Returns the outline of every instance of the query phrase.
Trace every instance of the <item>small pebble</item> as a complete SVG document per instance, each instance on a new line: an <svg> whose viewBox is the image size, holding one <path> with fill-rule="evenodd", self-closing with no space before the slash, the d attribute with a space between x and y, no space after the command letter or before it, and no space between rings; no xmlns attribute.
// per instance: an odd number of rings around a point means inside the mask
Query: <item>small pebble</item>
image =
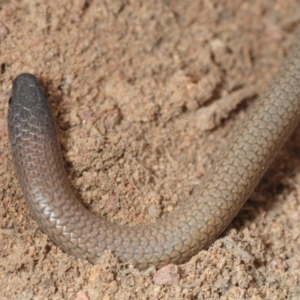
<svg viewBox="0 0 300 300"><path fill-rule="evenodd" d="M169 285L178 284L180 279L180 276L178 272L178 268L176 265L170 264L160 269L154 274L153 279L154 283L160 285Z"/></svg>

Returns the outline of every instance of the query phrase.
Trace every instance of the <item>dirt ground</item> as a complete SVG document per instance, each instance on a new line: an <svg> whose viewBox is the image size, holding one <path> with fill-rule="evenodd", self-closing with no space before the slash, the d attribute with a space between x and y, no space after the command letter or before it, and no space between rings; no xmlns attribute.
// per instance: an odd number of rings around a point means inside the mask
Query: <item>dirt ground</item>
<svg viewBox="0 0 300 300"><path fill-rule="evenodd" d="M8 142L6 119L12 79L21 72L30 72L38 75L47 91L57 120L65 165L70 182L80 200L91 211L105 219L129 226L153 222L174 209L179 201L184 201L212 164L216 156L225 145L229 135L242 123L247 111L276 72L295 40L300 21L300 2L296 0L213 0L118 1L72 0L0 0L0 204L0 299L74 299L78 300L113 299L300 299L300 126L292 135L244 207L221 237L207 249L174 270L174 283L163 285L157 278L155 267L141 272L132 267L120 264L116 258L109 254L104 255L99 264L95 265L64 253L45 236L31 217L16 178Z"/></svg>

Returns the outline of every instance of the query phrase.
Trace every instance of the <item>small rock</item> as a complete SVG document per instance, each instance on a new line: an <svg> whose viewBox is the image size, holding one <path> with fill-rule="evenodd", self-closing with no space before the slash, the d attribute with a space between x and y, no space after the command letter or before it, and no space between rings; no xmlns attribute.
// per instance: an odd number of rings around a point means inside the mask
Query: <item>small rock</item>
<svg viewBox="0 0 300 300"><path fill-rule="evenodd" d="M76 293L76 298L74 299L79 300L89 300L89 299L85 292L84 291L80 291Z"/></svg>
<svg viewBox="0 0 300 300"><path fill-rule="evenodd" d="M178 284L179 282L180 276L178 272L178 268L176 265L170 264L164 267L163 267L154 274L153 279L154 283L160 285L169 285Z"/></svg>

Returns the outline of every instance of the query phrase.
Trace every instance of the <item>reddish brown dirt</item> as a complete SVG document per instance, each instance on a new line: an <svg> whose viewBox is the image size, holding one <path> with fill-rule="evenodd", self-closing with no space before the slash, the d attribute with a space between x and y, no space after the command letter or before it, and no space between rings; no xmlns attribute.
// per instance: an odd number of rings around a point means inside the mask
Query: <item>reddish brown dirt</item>
<svg viewBox="0 0 300 300"><path fill-rule="evenodd" d="M295 39L300 17L300 4L297 0L251 1L234 0L138 1L54 0L50 1L26 0L1 0L0 5L0 201L0 299L106 299L300 299L300 127L291 137L249 200L225 233L206 251L202 251L183 266L172 267L172 285L160 285L162 274L155 274L155 268L141 272L121 264L111 254L106 254L97 266L70 256L59 249L42 233L30 215L16 179L7 137L6 118L12 79L21 72L32 72L40 78L50 96L50 100L57 119L65 164L70 181L80 200L92 211L105 219L130 226L155 221L163 215L172 211L178 202L185 199L211 165L231 134L243 120L248 108L275 74Z"/></svg>

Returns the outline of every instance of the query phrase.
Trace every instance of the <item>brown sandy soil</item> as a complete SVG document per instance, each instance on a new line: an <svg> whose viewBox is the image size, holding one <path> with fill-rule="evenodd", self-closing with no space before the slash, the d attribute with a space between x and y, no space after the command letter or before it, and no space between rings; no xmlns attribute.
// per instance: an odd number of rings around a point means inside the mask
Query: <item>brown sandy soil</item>
<svg viewBox="0 0 300 300"><path fill-rule="evenodd" d="M172 211L180 200L184 200L209 168L231 134L243 120L248 108L275 74L296 37L297 26L300 21L300 2L295 0L253 1L231 0L145 1L41 0L0 0L0 181L0 299L81 299L199 299L300 299L300 207L299 203L300 181L300 126L281 151L257 189L224 234L210 247L176 269L173 284L164 286L154 281L156 269L152 268L141 272L129 266L119 264L116 258L107 253L97 266L64 253L43 234L31 217L16 178L8 143L6 118L12 79L21 72L32 72L40 78L48 93L57 120L65 165L71 183L79 198L89 210L106 219L129 226L151 222Z"/></svg>

